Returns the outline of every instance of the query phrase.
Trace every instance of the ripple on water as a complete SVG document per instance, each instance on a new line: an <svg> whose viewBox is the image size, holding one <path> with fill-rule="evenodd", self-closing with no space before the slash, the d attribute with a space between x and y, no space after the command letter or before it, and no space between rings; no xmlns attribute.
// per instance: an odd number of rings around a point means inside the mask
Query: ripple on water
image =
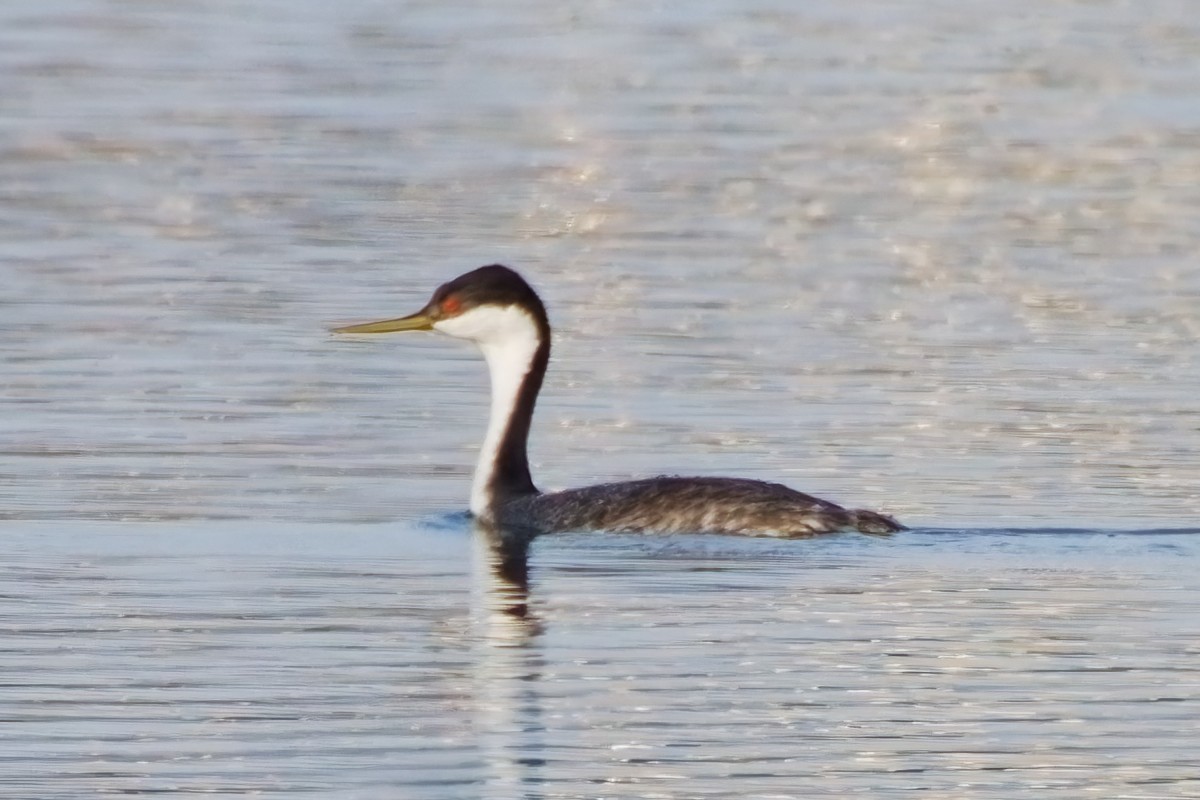
<svg viewBox="0 0 1200 800"><path fill-rule="evenodd" d="M0 670L6 701L0 737L6 791L64 798L86 793L273 793L281 796L354 797L389 792L436 798L479 796L723 796L733 791L753 797L866 795L1000 798L1035 790L1043 797L1077 797L1089 791L1133 797L1181 796L1197 787L1193 740L1199 731L1197 532L916 531L885 539L850 536L791 542L714 537L562 536L535 543L529 596L493 572L486 544L444 518L425 526L284 526L34 525L14 530L2 576Z"/></svg>

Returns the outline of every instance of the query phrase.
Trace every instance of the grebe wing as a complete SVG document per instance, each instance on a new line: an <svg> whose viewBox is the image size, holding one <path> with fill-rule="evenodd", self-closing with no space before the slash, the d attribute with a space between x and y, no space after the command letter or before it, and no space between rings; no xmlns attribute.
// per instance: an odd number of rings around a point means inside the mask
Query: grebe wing
<svg viewBox="0 0 1200 800"><path fill-rule="evenodd" d="M513 499L501 509L499 524L527 528L543 532L590 531L682 533L718 533L787 538L800 538L843 530L858 530L865 533L889 533L903 528L891 518L872 512L854 511L776 483L736 478L694 478L662 476L653 478L605 484Z"/></svg>

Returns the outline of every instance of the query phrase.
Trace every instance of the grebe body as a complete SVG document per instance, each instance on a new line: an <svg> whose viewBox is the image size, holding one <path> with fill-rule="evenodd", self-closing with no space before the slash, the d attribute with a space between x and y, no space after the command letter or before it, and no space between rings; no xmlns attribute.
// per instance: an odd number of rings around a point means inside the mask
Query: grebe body
<svg viewBox="0 0 1200 800"><path fill-rule="evenodd" d="M337 333L363 334L413 330L432 330L476 342L485 357L491 377L491 406L487 430L475 470L470 503L471 514L485 524L530 535L570 531L656 532L712 533L799 538L846 530L884 534L905 529L892 518L872 511L851 510L776 483L739 478L662 476L542 494L534 485L528 465L527 446L533 412L549 360L550 328L543 303L523 277L505 266L493 265L473 270L437 288L426 307L408 317L336 328Z"/></svg>

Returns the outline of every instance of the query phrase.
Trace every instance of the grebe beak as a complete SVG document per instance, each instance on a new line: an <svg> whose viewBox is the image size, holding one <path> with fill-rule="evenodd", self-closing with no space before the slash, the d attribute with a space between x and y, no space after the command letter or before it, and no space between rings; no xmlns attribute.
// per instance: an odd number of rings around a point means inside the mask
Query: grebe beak
<svg viewBox="0 0 1200 800"><path fill-rule="evenodd" d="M425 308L419 312L405 317L334 328L331 332L342 334L370 334L417 330L432 330L434 319Z"/></svg>

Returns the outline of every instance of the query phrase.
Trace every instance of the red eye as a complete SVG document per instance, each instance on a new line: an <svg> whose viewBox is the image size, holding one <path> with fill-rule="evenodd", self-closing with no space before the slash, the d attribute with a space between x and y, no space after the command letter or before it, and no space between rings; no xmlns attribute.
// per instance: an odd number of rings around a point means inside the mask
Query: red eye
<svg viewBox="0 0 1200 800"><path fill-rule="evenodd" d="M455 295L451 295L442 300L440 305L441 311L445 314L455 314L459 312L462 304L460 299Z"/></svg>

